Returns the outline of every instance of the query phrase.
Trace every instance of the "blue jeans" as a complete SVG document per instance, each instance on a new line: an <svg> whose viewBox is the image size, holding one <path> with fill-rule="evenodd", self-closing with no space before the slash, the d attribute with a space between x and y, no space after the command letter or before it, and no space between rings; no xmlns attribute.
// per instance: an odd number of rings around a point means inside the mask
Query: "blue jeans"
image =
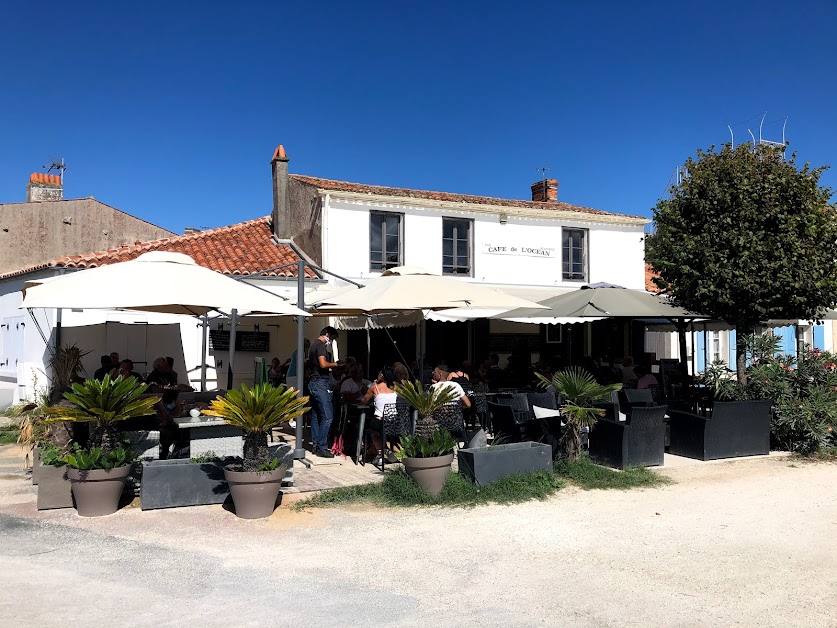
<svg viewBox="0 0 837 628"><path fill-rule="evenodd" d="M327 437L333 418L334 408L333 410L332 392L330 386L330 378L318 378L314 377L309 383L311 410L311 428L313 451L327 449Z"/></svg>

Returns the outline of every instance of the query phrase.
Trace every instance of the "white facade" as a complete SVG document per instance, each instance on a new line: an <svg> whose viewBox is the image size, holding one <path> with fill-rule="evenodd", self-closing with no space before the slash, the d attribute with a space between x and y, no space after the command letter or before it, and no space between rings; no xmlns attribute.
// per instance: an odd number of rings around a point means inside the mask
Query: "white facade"
<svg viewBox="0 0 837 628"><path fill-rule="evenodd" d="M528 211L508 207L501 223L502 207L490 212L478 206L466 207L438 202L435 206L423 206L414 199L366 199L341 198L339 193L324 192L322 258L324 267L354 279L371 277L380 274L370 269L370 215L374 212L401 214L402 265L422 268L442 275L443 267L443 218L472 220L472 274L468 280L482 283L576 288L585 283L605 282L629 288L644 289L644 219L609 215L557 212L551 218L549 210ZM581 229L587 232L587 259L588 271L586 281L566 281L562 275L562 233L563 229Z"/></svg>

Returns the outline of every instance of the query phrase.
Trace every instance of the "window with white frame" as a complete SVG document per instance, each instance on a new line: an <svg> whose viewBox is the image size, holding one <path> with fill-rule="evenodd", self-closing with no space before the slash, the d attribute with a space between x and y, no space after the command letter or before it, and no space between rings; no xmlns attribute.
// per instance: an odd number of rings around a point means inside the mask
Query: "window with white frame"
<svg viewBox="0 0 837 628"><path fill-rule="evenodd" d="M710 354L713 362L721 361L721 345L720 332L714 331L710 333Z"/></svg>
<svg viewBox="0 0 837 628"><path fill-rule="evenodd" d="M588 281L588 260L587 247L588 231L585 229L576 229L562 228L563 277L564 281L577 281L584 282Z"/></svg>
<svg viewBox="0 0 837 628"><path fill-rule="evenodd" d="M456 219L444 218L443 223L443 274L472 276L472 221L465 219Z"/></svg>
<svg viewBox="0 0 837 628"><path fill-rule="evenodd" d="M370 217L370 271L382 271L402 265L402 214L393 213L371 212Z"/></svg>

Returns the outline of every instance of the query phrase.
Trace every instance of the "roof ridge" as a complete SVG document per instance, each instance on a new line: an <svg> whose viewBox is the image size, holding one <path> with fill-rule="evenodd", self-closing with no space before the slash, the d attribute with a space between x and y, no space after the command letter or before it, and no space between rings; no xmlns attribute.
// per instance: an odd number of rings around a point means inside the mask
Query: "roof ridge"
<svg viewBox="0 0 837 628"><path fill-rule="evenodd" d="M443 202L453 202L516 207L530 207L534 209L564 209L568 211L576 211L580 213L590 213L633 218L642 218L632 215L608 211L561 201L537 201L522 199L514 199L455 192L449 192L373 184L360 183L298 174L290 174L289 178L312 185L320 185L327 188L332 187L338 191L361 192L373 193L371 189L377 189L379 194L387 195L387 191L398 192L397 196L402 195L406 198L414 198L435 200Z"/></svg>

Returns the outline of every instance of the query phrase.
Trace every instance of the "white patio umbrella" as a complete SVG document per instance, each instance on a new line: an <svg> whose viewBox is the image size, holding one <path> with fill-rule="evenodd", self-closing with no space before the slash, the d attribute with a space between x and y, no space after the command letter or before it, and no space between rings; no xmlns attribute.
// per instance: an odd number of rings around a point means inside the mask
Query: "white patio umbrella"
<svg viewBox="0 0 837 628"><path fill-rule="evenodd" d="M240 313L268 313L280 315L307 316L305 312L290 304L281 297L200 266L189 255L169 252L148 252L132 260L66 274L26 289L22 308L126 309L141 311L200 316L210 311L230 312L234 308Z"/></svg>
<svg viewBox="0 0 837 628"><path fill-rule="evenodd" d="M314 309L321 314L327 313L336 316L371 316L407 313L416 315L420 323L420 349L419 364L423 363L424 343L424 319L427 312L456 309L484 309L543 308L537 303L513 296L496 289L450 277L435 275L419 268L397 267L383 272L380 277L370 280L364 287L340 293L322 300Z"/></svg>
<svg viewBox="0 0 837 628"><path fill-rule="evenodd" d="M537 303L507 294L499 290L450 277L435 275L422 269L407 267L396 267L383 272L381 276L371 280L362 288L341 293L320 302L315 308L318 312L336 315L353 316L423 310L437 311L459 308L500 309L528 308L545 309Z"/></svg>
<svg viewBox="0 0 837 628"><path fill-rule="evenodd" d="M231 328L228 387L232 382L232 369L235 351L235 323L239 313L269 313L282 316L309 316L306 312L290 304L281 297L200 266L186 254L159 251L146 253L132 260L71 273L25 289L22 309L46 308L69 309L115 309L200 316L214 310L231 315Z"/></svg>

